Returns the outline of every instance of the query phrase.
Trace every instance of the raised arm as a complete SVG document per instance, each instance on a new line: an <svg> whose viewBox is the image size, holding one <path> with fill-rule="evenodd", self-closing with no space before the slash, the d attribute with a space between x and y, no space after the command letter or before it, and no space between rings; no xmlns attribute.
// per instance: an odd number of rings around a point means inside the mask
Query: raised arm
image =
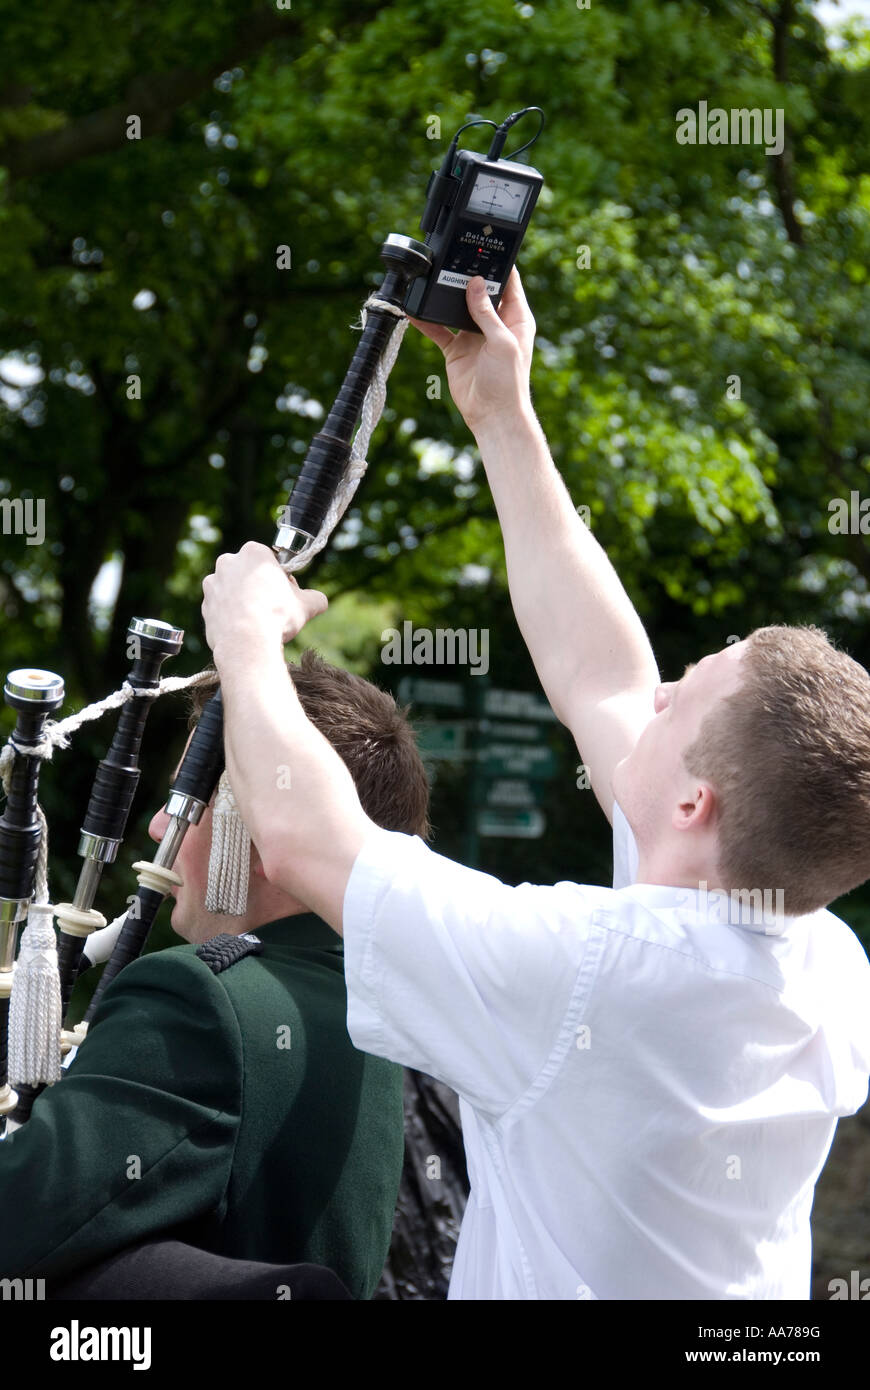
<svg viewBox="0 0 870 1390"><path fill-rule="evenodd" d="M654 716L653 699L660 677L645 630L604 550L581 520L554 463L531 402L529 376L535 325L515 269L497 314L479 278L471 282L467 296L469 309L484 337L411 320L444 351L451 394L476 439L491 488L504 539L508 579L514 612L545 692L558 718L572 731L597 796L609 819L612 815L611 775L616 764L630 752L645 725Z"/></svg>
<svg viewBox="0 0 870 1390"><path fill-rule="evenodd" d="M285 663L282 644L296 637L308 619L327 608L326 596L315 590L301 590L296 580L283 574L272 550L250 541L238 553L219 556L214 573L203 581L206 634L220 678L225 711L224 740L227 773L241 813L262 861L267 880L306 905L340 934L345 889L356 857L375 826L362 809L352 776L333 746L305 715Z"/></svg>

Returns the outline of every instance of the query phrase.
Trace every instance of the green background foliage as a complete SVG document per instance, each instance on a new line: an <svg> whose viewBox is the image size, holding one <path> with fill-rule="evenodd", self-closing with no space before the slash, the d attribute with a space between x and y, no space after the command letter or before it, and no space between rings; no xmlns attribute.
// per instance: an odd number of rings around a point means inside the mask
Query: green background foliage
<svg viewBox="0 0 870 1390"><path fill-rule="evenodd" d="M124 631L132 614L160 616L188 630L185 651L165 673L191 673L207 661L199 615L200 583L220 551L274 536L274 518L351 358L360 303L382 276L378 247L391 230L416 235L428 177L460 123L537 104L547 112L544 135L527 156L547 179L519 264L539 329L532 381L535 406L575 502L583 505L647 624L664 677L766 622L818 622L865 666L870 658L866 537L830 533L828 501L869 489L870 36L856 20L833 47L806 0L597 3L443 0L297 5L102 2L41 8L39 19L5 0L0 7L0 488L3 496L45 499L46 544L3 535L0 587L5 669L36 662L66 675L70 710L115 688L126 671ZM489 629L492 684L534 690L538 683L510 612L499 527L473 441L448 395L440 351L409 328L370 453L370 471L329 550L307 573L332 604L302 639L390 687L403 672L380 662L381 630L390 625ZM548 834L541 841L482 840L480 865L507 881L609 880L609 832L589 793L576 789L577 755L565 730L552 733L562 770L547 791ZM93 768L110 737L106 722L83 732L42 779L52 829L54 898L71 895L78 872L75 845ZM788 141L778 157L757 146L676 145L675 113L698 104L785 109ZM146 828L186 734L184 702L175 696L153 711L127 861L142 856ZM466 780L442 767L434 789L435 848L459 855L467 822ZM110 559L123 569L118 603L95 607L94 581ZM870 896L861 889L835 908L869 938ZM507 152L532 135L534 117L519 124ZM278 246L291 248L292 269L277 269ZM131 115L140 117L142 139L127 139Z"/></svg>

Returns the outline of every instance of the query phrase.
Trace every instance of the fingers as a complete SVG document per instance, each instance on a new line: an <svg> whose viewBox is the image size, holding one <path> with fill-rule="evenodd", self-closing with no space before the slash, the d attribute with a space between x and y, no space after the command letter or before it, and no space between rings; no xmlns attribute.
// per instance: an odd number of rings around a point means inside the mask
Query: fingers
<svg viewBox="0 0 870 1390"><path fill-rule="evenodd" d="M244 552L248 552L248 558L257 561L266 559L277 565L277 558L272 550L262 544L248 541L237 553L226 552L217 558L214 573L203 578L202 585L203 592L207 597L212 587L217 581L219 573L228 579L227 567L237 565L239 558ZM326 595L320 591L302 589L295 575L286 571L282 571L285 578L296 592L304 607L309 618L326 610L328 603ZM233 578L237 571L233 568Z"/></svg>
<svg viewBox="0 0 870 1390"><path fill-rule="evenodd" d="M518 309L523 310L523 316L532 317L517 268L514 265L508 279L502 299L500 309L505 310Z"/></svg>
<svg viewBox="0 0 870 1390"><path fill-rule="evenodd" d="M328 606L328 598L322 591L302 589L299 584L294 574L285 571L285 577L295 590L304 608L307 620L325 611Z"/></svg>
<svg viewBox="0 0 870 1390"><path fill-rule="evenodd" d="M517 268L514 266L509 277L498 312L506 325L518 336L526 336L530 334L533 340L536 329L535 321L525 295Z"/></svg>
<svg viewBox="0 0 870 1390"><path fill-rule="evenodd" d="M302 589L299 584L294 574L285 572L285 577L295 590L305 610L306 620L327 610L328 605L328 598L322 591Z"/></svg>
<svg viewBox="0 0 870 1390"><path fill-rule="evenodd" d="M301 618L298 613L293 616L288 625L283 628L282 641L287 643L295 639L311 619L326 611L328 607L328 599L322 591L297 589L302 608Z"/></svg>
<svg viewBox="0 0 870 1390"><path fill-rule="evenodd" d="M471 316L483 332L486 338L495 344L509 344L513 346L515 342L514 336L504 324L495 309L487 290L482 276L474 276L467 287L466 300L468 309Z"/></svg>
<svg viewBox="0 0 870 1390"><path fill-rule="evenodd" d="M328 607L328 601L327 597L323 592L314 590L300 591L308 617L313 617L321 613L325 612Z"/></svg>
<svg viewBox="0 0 870 1390"><path fill-rule="evenodd" d="M228 566L235 567L243 557L248 564L257 563L267 560L277 563L277 558L271 548L259 542L249 541L244 543L238 552L223 552L216 559L214 572L217 573Z"/></svg>
<svg viewBox="0 0 870 1390"><path fill-rule="evenodd" d="M514 334L509 330L515 324L530 325L533 335L535 326L522 289L515 266L508 280L499 311L495 310L491 297L486 290L483 277L477 275L471 279L466 290L466 305L473 320L492 342L506 344L514 341ZM409 316L409 321L422 333L438 345L445 353L452 343L466 335L454 333L445 326L421 321Z"/></svg>
<svg viewBox="0 0 870 1390"><path fill-rule="evenodd" d="M425 336L429 338L444 351L452 342L455 335L444 325L423 322L409 316L410 322Z"/></svg>

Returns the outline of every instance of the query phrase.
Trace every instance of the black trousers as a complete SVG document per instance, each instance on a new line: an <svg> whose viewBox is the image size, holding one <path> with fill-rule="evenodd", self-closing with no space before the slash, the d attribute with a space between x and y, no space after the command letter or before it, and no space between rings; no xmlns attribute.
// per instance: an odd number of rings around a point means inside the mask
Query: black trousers
<svg viewBox="0 0 870 1390"><path fill-rule="evenodd" d="M227 1258L174 1240L156 1239L123 1251L51 1288L47 1281L46 1296L53 1300L206 1300L210 1301L265 1300L272 1301L351 1300L351 1295L332 1270L313 1264L278 1265Z"/></svg>

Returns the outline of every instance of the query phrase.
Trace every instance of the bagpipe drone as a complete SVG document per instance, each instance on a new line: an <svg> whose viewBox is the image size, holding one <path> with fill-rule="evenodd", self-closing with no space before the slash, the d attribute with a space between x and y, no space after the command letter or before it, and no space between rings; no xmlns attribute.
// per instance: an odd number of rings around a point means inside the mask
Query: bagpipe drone
<svg viewBox="0 0 870 1390"><path fill-rule="evenodd" d="M10 1131L25 1122L40 1091L62 1078L62 1057L81 1045L103 993L121 969L140 954L160 905L180 879L173 866L189 826L197 823L218 789L206 908L242 916L246 906L248 839L220 825L222 808L230 822L235 809L224 771L221 689L207 701L171 786L165 809L170 820L152 860L135 863L139 886L126 912L110 924L94 906L104 867L116 860L140 775L139 752L153 699L214 676L207 671L188 678L162 678L162 664L181 650L184 632L160 620L133 618L127 630L127 654L132 664L120 691L62 721L51 719L64 699L63 679L52 672L24 667L8 673L4 687L5 702L16 711L16 725L0 755L0 774L7 799L0 820L0 1123ZM303 568L326 544L365 474L368 443L384 407L386 384L410 316L479 333L466 308L465 290L472 276L481 275L497 308L543 182L536 169L500 157L510 127L530 110L540 113L539 131L517 154L535 142L545 122L539 107L526 107L498 125L486 156L457 147L463 129L492 121L472 120L455 133L439 171L431 173L421 225L426 241L391 233L380 249L386 275L362 309L360 341L322 430L314 437L280 519L272 550L287 574ZM117 707L121 711L113 739L96 772L78 847L83 862L72 903L50 904L47 877L47 831L37 795L41 765L81 724ZM63 1028L75 981L83 969L107 962L81 1025ZM16 959L17 932L25 922Z"/></svg>

